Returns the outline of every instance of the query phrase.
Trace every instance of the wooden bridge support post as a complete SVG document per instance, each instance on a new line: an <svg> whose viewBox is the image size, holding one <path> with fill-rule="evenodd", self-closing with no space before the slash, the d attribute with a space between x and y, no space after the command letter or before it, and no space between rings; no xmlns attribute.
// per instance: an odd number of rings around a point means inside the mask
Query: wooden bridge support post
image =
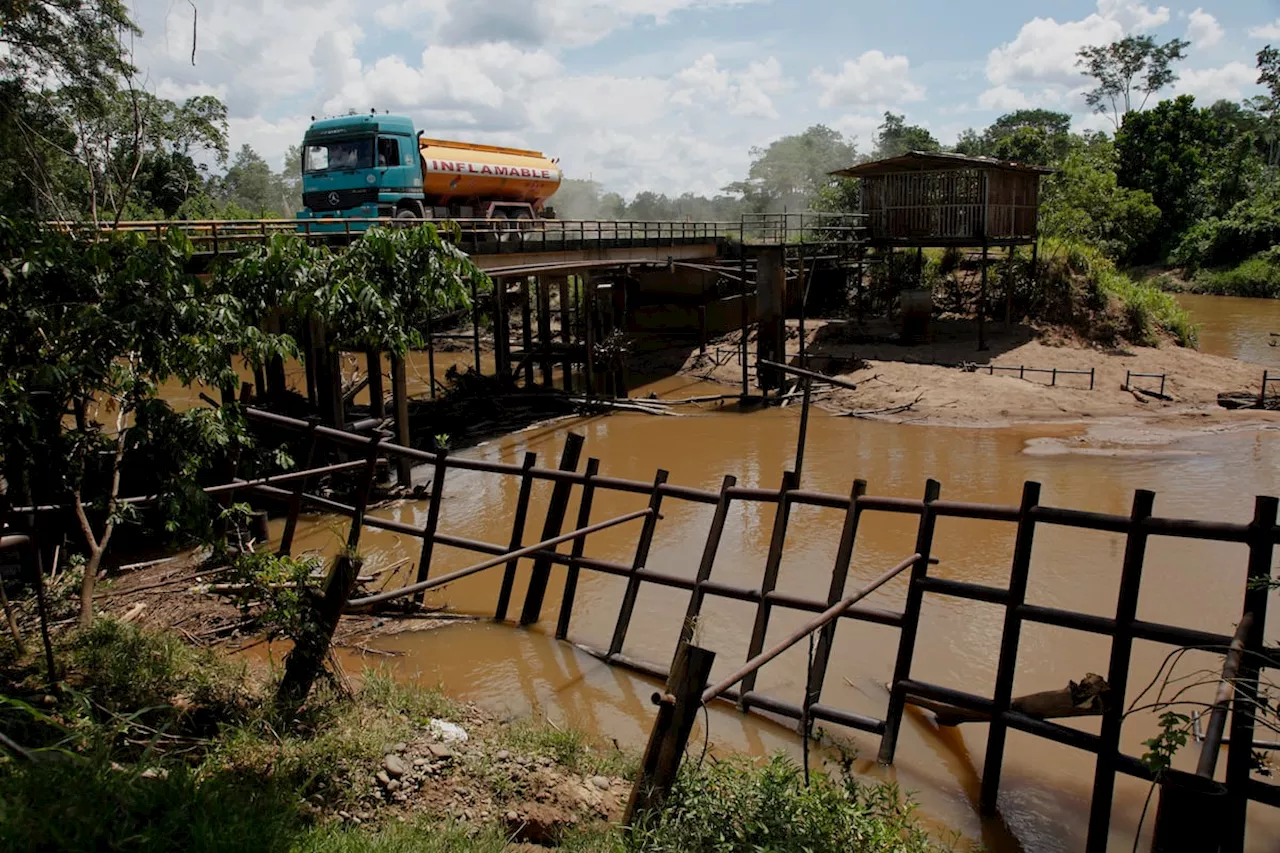
<svg viewBox="0 0 1280 853"><path fill-rule="evenodd" d="M1231 720L1230 744L1226 768L1228 799L1222 851L1226 853L1238 853L1243 850L1251 770L1253 765L1253 740L1258 693L1259 661L1263 654L1269 591L1266 582L1272 579L1271 570L1274 547L1274 532L1280 505L1276 497L1258 496L1255 501L1255 512L1251 527L1250 548L1247 574L1249 585L1245 592L1244 613L1253 613L1253 622L1245 638L1244 653L1237 673Z"/></svg>
<svg viewBox="0 0 1280 853"><path fill-rule="evenodd" d="M533 483L532 470L536 466L537 454L533 452L526 452L523 458L521 479L508 551L516 551L522 547L523 532L525 528ZM506 565L494 617L495 621L504 621L508 612L510 600L514 587L519 560L513 558Z"/></svg>
<svg viewBox="0 0 1280 853"><path fill-rule="evenodd" d="M381 353L373 349L366 351L366 359L368 378L368 388L370 399L370 418L382 418L385 414L385 395L383 381Z"/></svg>
<svg viewBox="0 0 1280 853"><path fill-rule="evenodd" d="M495 362L495 371L500 380L505 383L511 383L510 336L509 316L506 301L506 280L500 277L493 277L493 302L494 318L493 327Z"/></svg>
<svg viewBox="0 0 1280 853"><path fill-rule="evenodd" d="M645 567L655 532L663 497L662 488L670 474L667 470L659 469L656 473L650 497L649 506L650 513L645 519L637 545L615 628L608 651L611 656L621 652L633 613L642 580L639 574Z"/></svg>
<svg viewBox="0 0 1280 853"><path fill-rule="evenodd" d="M827 599L828 606L833 606L843 599L849 569L854 551L858 526L861 514L860 499L866 494L867 482L859 479L854 481L850 496L850 504L846 514L833 568L831 582ZM819 701L832 648L834 644L836 624L840 620L832 620L823 627L819 634L807 683L806 707Z"/></svg>
<svg viewBox="0 0 1280 853"><path fill-rule="evenodd" d="M524 365L525 381L525 388L533 388L535 381L532 348L532 297L529 277L523 277L520 284L522 329L522 360Z"/></svg>
<svg viewBox="0 0 1280 853"><path fill-rule="evenodd" d="M719 497L713 517L695 579L695 583L679 638L681 644L693 642L696 625L705 595L702 585L709 579L723 533L731 500L728 490L735 486L737 481L733 475L726 475L723 479Z"/></svg>
<svg viewBox="0 0 1280 853"><path fill-rule="evenodd" d="M1032 514L1039 501L1041 487L1039 483L1028 482L1024 485L1010 575L1009 596L1005 611L993 699L993 714L990 724L980 792L980 811L989 817L996 813L998 794L1007 730L1007 724L1000 718L1011 706L1022 620L1018 610L1025 602L1036 522Z"/></svg>
<svg viewBox="0 0 1280 853"><path fill-rule="evenodd" d="M430 314L428 314L426 322L426 341L428 360L429 386L429 395L432 400L436 399L437 394L434 352L434 339L433 322Z"/></svg>
<svg viewBox="0 0 1280 853"><path fill-rule="evenodd" d="M476 282L473 277L470 283L471 310L473 351L475 372L478 376L483 374L482 368L480 334L480 326L481 306L478 298Z"/></svg>
<svg viewBox="0 0 1280 853"><path fill-rule="evenodd" d="M538 349L540 357L543 385L548 388L554 387L554 374L553 359L551 353L552 340L551 325L551 306L550 293L554 278L550 276L538 276L537 281L537 292L538 300L537 313L538 335Z"/></svg>
<svg viewBox="0 0 1280 853"><path fill-rule="evenodd" d="M988 269L989 251L988 245L984 242L982 247L980 288L977 315L977 327L978 343L977 347L979 351L986 351L988 348L985 337L985 318L987 306Z"/></svg>
<svg viewBox="0 0 1280 853"><path fill-rule="evenodd" d="M930 479L926 483L923 505L918 528L915 552L920 556L912 568L909 586L903 612L903 621L885 723L885 731L881 740L878 759L881 764L892 764L894 757L906 701L905 691L902 684L910 675L924 591L921 585L927 574L937 516L931 506L940 496L940 482Z"/></svg>
<svg viewBox="0 0 1280 853"><path fill-rule="evenodd" d="M585 549L586 536L582 536L574 539L571 550L571 561L567 567L565 583L555 636L562 641L566 636L570 624L579 574L579 565L575 561L582 557ZM583 489L575 529L582 529L589 526L595 488L593 480L598 474L600 461L596 458L589 458L586 465Z"/></svg>
<svg viewBox="0 0 1280 853"><path fill-rule="evenodd" d="M783 249L771 247L759 250L757 277L757 381L763 391L777 387L781 384L781 379L775 371L761 367L760 361L765 360L780 363L786 363L785 342L785 260Z"/></svg>
<svg viewBox="0 0 1280 853"><path fill-rule="evenodd" d="M534 561L520 620L521 625L533 624L539 621L551 570L551 560L546 557L537 557ZM540 542L560 535L573 484L568 481L557 481L553 487ZM568 433L559 466L560 471L576 471L585 437L577 433Z"/></svg>
<svg viewBox="0 0 1280 853"><path fill-rule="evenodd" d="M392 392L396 441L400 446L409 447L410 441L408 406L407 374L405 357L392 355L391 363ZM396 454L397 484L403 488L408 488L411 484L411 459L401 454Z"/></svg>
<svg viewBox="0 0 1280 853"><path fill-rule="evenodd" d="M798 478L794 471L786 471L783 475L778 497L773 528L761 585L761 599L758 605L746 658L751 661L763 650L771 610L768 597L776 588L781 559L785 545L786 530L789 522L790 504L788 493L797 488ZM755 686L758 670L753 670L743 678L740 690L739 707L745 711L747 704L744 698Z"/></svg>
<svg viewBox="0 0 1280 853"><path fill-rule="evenodd" d="M597 340L596 291L593 273L588 271L582 276L583 290L582 300L585 313L585 335L584 339L586 380L586 391L589 396L596 394L595 345Z"/></svg>
<svg viewBox="0 0 1280 853"><path fill-rule="evenodd" d="M300 478L295 483L290 497L288 513L277 554L285 556L291 555L293 542L295 535L302 504L302 496L305 492L308 478ZM308 432L308 448L301 470L309 470L314 463L318 440L315 429L316 424L312 423Z"/></svg>
<svg viewBox="0 0 1280 853"><path fill-rule="evenodd" d="M630 827L646 812L660 808L672 789L697 713L702 706L701 693L706 687L716 653L683 642L678 648L666 685L666 695L654 694L659 708L623 818L623 826Z"/></svg>
<svg viewBox="0 0 1280 853"><path fill-rule="evenodd" d="M1104 853L1107 849L1120 739L1133 641L1133 625L1136 615L1148 534L1141 524L1152 514L1155 495L1151 491L1137 490L1134 498L1121 573L1107 682L1110 686L1109 703L1103 715L1099 739L1085 853Z"/></svg>
<svg viewBox="0 0 1280 853"><path fill-rule="evenodd" d="M563 378L563 389L570 394L573 390L573 364L571 354L572 330L570 315L570 282L568 276L561 276L558 280L559 295L560 335L561 342L564 347L564 355L562 360Z"/></svg>

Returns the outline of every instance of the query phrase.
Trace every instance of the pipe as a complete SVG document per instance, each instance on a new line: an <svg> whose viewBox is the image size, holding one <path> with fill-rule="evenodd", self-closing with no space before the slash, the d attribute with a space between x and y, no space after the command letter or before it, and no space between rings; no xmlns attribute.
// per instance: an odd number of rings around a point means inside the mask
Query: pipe
<svg viewBox="0 0 1280 853"><path fill-rule="evenodd" d="M857 384L811 371L782 364L767 360L761 359L758 363L764 366L787 373L828 383L851 390L857 390Z"/></svg>
<svg viewBox="0 0 1280 853"><path fill-rule="evenodd" d="M346 602L348 607L360 607L376 604L444 585L492 567L505 563L510 560L532 555L541 550L571 540L583 537L608 528L652 514L652 509L647 508L620 516L512 551L503 553L481 562L440 577Z"/></svg>
<svg viewBox="0 0 1280 853"><path fill-rule="evenodd" d="M1228 649L1220 682L1201 748L1196 772L1199 776L1213 778L1224 733L1230 700L1234 692L1234 681L1242 659L1246 637L1254 622L1253 613L1249 612L1242 617Z"/></svg>
<svg viewBox="0 0 1280 853"><path fill-rule="evenodd" d="M779 643L761 653L719 683L703 691L701 699L704 705L803 639L809 634L830 622L851 606L870 594L919 560L920 554L912 554L856 592L831 607Z"/></svg>

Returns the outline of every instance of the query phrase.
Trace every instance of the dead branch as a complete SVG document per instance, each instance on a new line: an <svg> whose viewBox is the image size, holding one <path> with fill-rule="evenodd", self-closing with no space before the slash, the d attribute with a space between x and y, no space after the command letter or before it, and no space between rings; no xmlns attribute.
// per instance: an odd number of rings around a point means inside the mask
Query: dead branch
<svg viewBox="0 0 1280 853"><path fill-rule="evenodd" d="M920 392L914 400L905 404L877 409L838 412L836 416L845 417L867 417L876 415L891 414L897 414L913 410L914 407L924 399L924 392Z"/></svg>

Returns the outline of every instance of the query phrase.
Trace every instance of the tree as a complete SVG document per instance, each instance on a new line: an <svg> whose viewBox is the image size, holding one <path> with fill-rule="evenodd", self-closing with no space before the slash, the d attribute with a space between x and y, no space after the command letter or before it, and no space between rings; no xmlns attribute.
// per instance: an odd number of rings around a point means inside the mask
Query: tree
<svg viewBox="0 0 1280 853"><path fill-rule="evenodd" d="M884 159L899 156L911 151L936 152L942 150L942 146L925 127L905 124L905 116L886 112L883 123L879 127L875 142L874 159Z"/></svg>
<svg viewBox="0 0 1280 853"><path fill-rule="evenodd" d="M1178 79L1171 66L1174 61L1184 59L1189 42L1175 38L1160 46L1152 36L1129 36L1105 46L1088 46L1077 52L1077 65L1085 76L1092 77L1098 85L1086 94L1086 103L1097 113L1107 115L1118 129L1125 115L1134 110L1133 102L1135 93L1143 96L1136 109L1141 111L1152 94L1166 88Z"/></svg>
<svg viewBox="0 0 1280 853"><path fill-rule="evenodd" d="M1042 193L1042 233L1046 236L1098 246L1113 259L1128 260L1147 243L1160 221L1161 212L1147 192L1119 186L1115 169L1115 148L1109 139L1099 136L1080 140L1060 163L1058 171L1045 181Z"/></svg>
<svg viewBox="0 0 1280 853"><path fill-rule="evenodd" d="M89 552L81 592L81 625L92 621L94 582L117 525L136 516L133 505L121 499L123 479L129 475L133 495L159 490L171 508L184 504L183 493L193 493L196 473L210 448L232 445L234 429L222 415L176 415L156 396L159 383L172 376L188 383L199 380L217 384L234 378L231 355L244 354L260 363L268 354L286 354L290 347L247 322L240 301L185 270L193 248L176 230L153 244L136 235L119 235L80 244L70 236L0 218L0 361L7 370L0 388L0 424L5 480L9 494L34 503L70 503ZM126 473L127 459L149 460ZM147 474L174 474L156 481Z"/></svg>
<svg viewBox="0 0 1280 853"><path fill-rule="evenodd" d="M1116 170L1121 186L1147 191L1162 213L1161 232L1166 240L1174 241L1193 222L1209 211L1212 199L1207 199L1204 182L1216 152L1221 150L1230 137L1209 111L1198 109L1190 95L1183 95L1175 99L1163 101L1151 110L1130 112L1125 116L1115 139L1117 158Z"/></svg>
<svg viewBox="0 0 1280 853"><path fill-rule="evenodd" d="M1256 58L1258 73L1257 84L1267 87L1267 94L1255 97L1246 102L1247 106L1263 119L1264 125L1261 136L1266 145L1266 162L1269 167L1280 165L1280 51L1268 45L1257 53Z"/></svg>
<svg viewBox="0 0 1280 853"><path fill-rule="evenodd" d="M262 217L291 214L288 192L280 176L272 172L268 164L250 145L246 144L239 149L226 173L219 182L218 194L224 204L231 208L245 211L253 217Z"/></svg>
<svg viewBox="0 0 1280 853"><path fill-rule="evenodd" d="M742 197L748 207L757 212L782 208L805 209L815 200L822 189L832 183L831 172L851 165L856 157L856 146L839 132L820 124L810 127L800 134L782 137L765 148L751 148L752 159L747 181L737 182L726 187L724 191Z"/></svg>

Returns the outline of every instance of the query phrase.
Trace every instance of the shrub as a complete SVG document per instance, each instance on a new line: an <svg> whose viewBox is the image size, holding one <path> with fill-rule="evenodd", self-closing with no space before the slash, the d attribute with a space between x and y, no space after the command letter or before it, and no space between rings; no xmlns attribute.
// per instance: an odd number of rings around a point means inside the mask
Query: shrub
<svg viewBox="0 0 1280 853"><path fill-rule="evenodd" d="M902 797L894 785L864 784L848 776L836 781L821 772L813 774L811 785L806 787L801 769L781 754L760 767L745 759L735 758L711 764L700 770L686 767L663 811L636 829L628 840L631 849L648 853L707 853L725 851L866 851L908 853L932 849L927 837L913 817L914 806Z"/></svg>
<svg viewBox="0 0 1280 853"><path fill-rule="evenodd" d="M1195 292L1250 297L1273 298L1280 297L1280 246L1265 252L1261 252L1247 259L1236 266L1219 270L1201 270L1194 278Z"/></svg>

